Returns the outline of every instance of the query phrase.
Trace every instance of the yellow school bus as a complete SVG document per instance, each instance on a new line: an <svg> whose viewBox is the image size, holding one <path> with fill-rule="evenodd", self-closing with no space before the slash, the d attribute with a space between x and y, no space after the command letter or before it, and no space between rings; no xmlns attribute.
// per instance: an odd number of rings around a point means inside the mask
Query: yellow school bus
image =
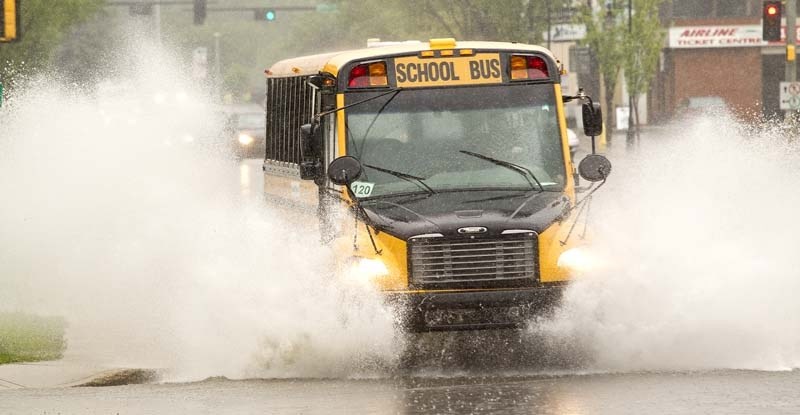
<svg viewBox="0 0 800 415"><path fill-rule="evenodd" d="M458 42L453 39L433 39L427 42L411 42L283 60L266 70L266 117L265 194L268 201L295 216L298 232L319 230L322 241L333 249L339 265L331 278L358 280L377 287L402 315L404 328L417 331L515 327L554 305L582 259L583 233L575 230L582 202L576 196L576 171L570 156L563 103L577 99L585 101L583 111L586 135L599 135L603 127L599 107L583 94L562 97L560 79L563 69L551 52L539 46L497 42ZM580 175L590 182L604 181L611 167L603 156L592 154L580 164Z"/></svg>

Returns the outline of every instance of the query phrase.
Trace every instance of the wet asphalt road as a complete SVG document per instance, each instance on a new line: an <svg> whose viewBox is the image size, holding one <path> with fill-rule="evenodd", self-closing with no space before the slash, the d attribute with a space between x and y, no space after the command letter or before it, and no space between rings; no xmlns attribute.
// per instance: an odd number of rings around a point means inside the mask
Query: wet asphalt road
<svg viewBox="0 0 800 415"><path fill-rule="evenodd" d="M195 383L146 385L97 388L23 389L0 392L0 413L5 414L354 414L437 414L441 413L560 414L800 414L800 372L715 371L711 372L617 374L579 374L471 377L406 377L358 380L317 380L313 379L232 381L223 379L212 379Z"/></svg>

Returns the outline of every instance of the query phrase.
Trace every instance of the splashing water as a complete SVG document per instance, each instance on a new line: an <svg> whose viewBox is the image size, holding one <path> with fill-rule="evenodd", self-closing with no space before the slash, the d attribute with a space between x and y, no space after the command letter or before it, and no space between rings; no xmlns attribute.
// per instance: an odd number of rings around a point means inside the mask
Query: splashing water
<svg viewBox="0 0 800 415"><path fill-rule="evenodd" d="M167 55L138 38L129 52L123 79L99 81L95 93L69 88L50 78L35 79L0 112L0 221L0 308L64 315L70 323L70 353L105 364L171 368L171 379L186 380L222 375L231 377L370 376L394 365L404 347L392 325L393 316L374 292L337 284L328 277L331 259L314 234L302 232L258 201L242 197L236 178L236 163L223 145L203 139L219 131L210 101L176 69L182 67ZM595 245L609 265L572 285L557 316L532 326L533 333L562 344L581 345L599 370L668 370L718 368L784 369L800 366L800 303L794 297L800 286L800 258L795 248L800 229L797 216L800 153L780 128L748 129L724 117L706 117L649 135L638 152L611 158L616 168L606 188L598 193L591 211Z"/></svg>
<svg viewBox="0 0 800 415"><path fill-rule="evenodd" d="M0 195L0 254L0 308L61 315L68 319L70 352L98 364L168 368L173 379L188 380L220 375L232 377L360 376L391 362L398 353L391 312L382 306L376 293L353 287L340 287L329 279L329 256L314 233L300 232L258 201L242 197L236 175L237 164L224 145L207 140L220 131L210 100L177 70L181 66L167 54L137 38L128 59L139 64L120 79L99 81L94 94L47 78L34 79L0 111Z"/></svg>
<svg viewBox="0 0 800 415"><path fill-rule="evenodd" d="M599 370L670 370L724 368L783 370L800 366L800 303L795 296L800 288L800 260L796 241L800 231L796 207L800 205L800 193L794 190L800 182L798 143L787 143L793 135L777 126L764 125L749 129L724 116L710 116L684 122L659 133L649 134L638 152L615 157L615 169L605 193L599 192L592 209L595 247L607 261L606 267L583 278L568 290L563 307L553 319L533 324L533 331L566 344L581 344Z"/></svg>

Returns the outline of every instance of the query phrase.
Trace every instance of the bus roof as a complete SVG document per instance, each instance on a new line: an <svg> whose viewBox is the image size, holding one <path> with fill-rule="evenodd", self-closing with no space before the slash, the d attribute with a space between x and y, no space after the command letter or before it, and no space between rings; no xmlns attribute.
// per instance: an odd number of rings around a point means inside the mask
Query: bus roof
<svg viewBox="0 0 800 415"><path fill-rule="evenodd" d="M540 46L519 43L478 41L464 41L454 42L448 47L432 46L435 40L428 42L421 42L415 43L407 42L391 45L305 56L283 60L274 64L265 72L269 76L281 77L282 76L313 75L323 71L338 77L339 69L349 62L392 55L409 54L427 50L444 49L464 49L510 51L527 51L541 53L557 61L549 50Z"/></svg>

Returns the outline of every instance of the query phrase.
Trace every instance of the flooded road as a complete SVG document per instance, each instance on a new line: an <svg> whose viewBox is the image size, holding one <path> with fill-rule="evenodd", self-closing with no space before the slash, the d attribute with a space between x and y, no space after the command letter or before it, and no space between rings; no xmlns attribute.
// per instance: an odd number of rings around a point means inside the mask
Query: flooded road
<svg viewBox="0 0 800 415"><path fill-rule="evenodd" d="M242 195L243 197L257 198L261 197L263 188L264 178L262 170L263 159L241 159L238 166L239 172L239 183Z"/></svg>
<svg viewBox="0 0 800 415"><path fill-rule="evenodd" d="M582 374L469 377L404 377L384 379L338 380L314 379L263 380L242 380L210 379L203 382L97 388L79 388L36 390L24 389L0 392L0 414L160 414L175 413L198 414L387 414L493 413L514 414L675 414L695 413L712 414L787 414L800 412L800 372L712 371L696 372L610 374Z"/></svg>

